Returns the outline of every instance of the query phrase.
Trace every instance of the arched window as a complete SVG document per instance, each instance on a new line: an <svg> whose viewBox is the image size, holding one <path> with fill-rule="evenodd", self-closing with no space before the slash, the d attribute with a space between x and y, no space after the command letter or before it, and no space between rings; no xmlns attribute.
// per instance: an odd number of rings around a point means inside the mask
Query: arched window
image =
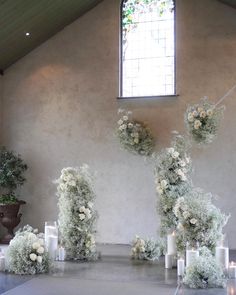
<svg viewBox="0 0 236 295"><path fill-rule="evenodd" d="M164 96L175 95L175 17L175 9L174 0L123 0L121 3L121 39L120 62L120 97L134 97L157 96Z"/></svg>

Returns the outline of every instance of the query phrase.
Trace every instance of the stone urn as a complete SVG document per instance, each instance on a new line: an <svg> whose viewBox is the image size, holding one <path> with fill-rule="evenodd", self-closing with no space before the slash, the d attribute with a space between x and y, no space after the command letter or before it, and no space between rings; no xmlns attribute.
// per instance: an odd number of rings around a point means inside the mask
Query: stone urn
<svg viewBox="0 0 236 295"><path fill-rule="evenodd" d="M20 206L26 203L25 201L21 201L21 200L14 204L0 204L0 222L7 230L7 234L1 239L0 243L5 244L9 244L10 240L14 237L14 229L20 222L22 214L20 213L19 212Z"/></svg>

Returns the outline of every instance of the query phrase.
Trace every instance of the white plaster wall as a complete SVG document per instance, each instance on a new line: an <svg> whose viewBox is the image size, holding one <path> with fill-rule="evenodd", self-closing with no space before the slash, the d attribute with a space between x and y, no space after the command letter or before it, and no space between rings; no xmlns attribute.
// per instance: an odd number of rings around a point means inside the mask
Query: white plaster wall
<svg viewBox="0 0 236 295"><path fill-rule="evenodd" d="M119 14L119 0L106 0L94 9L62 31L7 70L4 79L4 112L3 116L4 142L8 147L20 152L29 166L28 181L20 193L27 202L23 212L24 216L23 222L42 228L45 220L57 219L57 201L53 179L59 176L61 168L88 163L97 174L96 187L97 198L96 205L100 215L98 226L98 242L129 243L136 233L145 236L155 236L159 224L155 209L156 199L152 164L144 162L141 158L121 150L114 135L114 129L117 119L116 114L118 107L129 107L138 118L147 122L155 134L159 148L169 144L172 129L184 130L183 113L188 103L196 102L201 97L207 95L215 102L236 82L236 11L214 0L177 0L177 87L180 97L170 100L152 100L117 101L118 90ZM235 95L226 101L227 108L219 136L214 145L202 150L194 148L193 155L195 167L195 183L221 196L217 203L225 212L232 212L232 217L227 228L230 239L230 246L236 249L236 235L234 225L236 221L235 181L236 165L235 109L236 105Z"/></svg>

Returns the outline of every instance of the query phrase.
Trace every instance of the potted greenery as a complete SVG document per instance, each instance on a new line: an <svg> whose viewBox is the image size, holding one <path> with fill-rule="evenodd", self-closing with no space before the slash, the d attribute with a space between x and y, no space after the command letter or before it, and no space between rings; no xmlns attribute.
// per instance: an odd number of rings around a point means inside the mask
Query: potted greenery
<svg viewBox="0 0 236 295"><path fill-rule="evenodd" d="M25 181L24 173L27 169L27 165L23 161L19 155L15 155L12 151L8 151L4 146L0 150L0 221L3 226L8 230L7 234L1 241L1 243L8 244L14 236L13 229L20 223L20 219L23 214L18 214L21 205L26 203L23 201L18 199L15 192L18 187L23 185Z"/></svg>

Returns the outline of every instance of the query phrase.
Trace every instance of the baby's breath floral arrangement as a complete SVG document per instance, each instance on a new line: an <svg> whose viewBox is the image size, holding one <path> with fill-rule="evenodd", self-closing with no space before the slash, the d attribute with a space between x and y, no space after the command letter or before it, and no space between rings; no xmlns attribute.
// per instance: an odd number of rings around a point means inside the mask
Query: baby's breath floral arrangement
<svg viewBox="0 0 236 295"><path fill-rule="evenodd" d="M173 211L178 221L177 242L178 249L185 249L186 243L188 242L193 245L198 242L200 246L205 246L213 251L217 243L222 236L222 231L227 222L229 217L222 213L212 202L213 197L211 193L206 193L200 189L196 188L186 193L188 194L177 199L175 206L173 209Z"/></svg>
<svg viewBox="0 0 236 295"><path fill-rule="evenodd" d="M58 203L59 209L59 229L61 236L61 242L65 247L68 259L81 260L94 260L97 258L97 254L94 235L95 233L95 224L97 217L97 213L94 209L94 201L95 195L93 189L93 184L92 175L90 174L88 165L84 165L79 168L73 168L71 167L62 169L60 178L56 182L58 183L57 192L59 199Z"/></svg>
<svg viewBox="0 0 236 295"><path fill-rule="evenodd" d="M226 287L226 281L222 267L217 262L215 258L208 249L204 247L200 252L200 256L195 258L193 262L187 267L186 272L183 279L183 283L187 285L191 288L197 288L201 289L212 288Z"/></svg>
<svg viewBox="0 0 236 295"><path fill-rule="evenodd" d="M118 112L121 116L117 123L118 124L117 131L117 136L119 140L121 145L124 149L136 154L144 156L149 156L152 154L154 147L154 139L148 127L142 122L132 119L131 116L132 112L128 111L120 110Z"/></svg>
<svg viewBox="0 0 236 295"><path fill-rule="evenodd" d="M160 215L161 219L161 232L164 236L170 229L175 229L178 223L177 216L174 214L173 209L178 198L184 195L189 192L192 186L190 175L192 165L191 164L191 160L187 152L189 147L188 141L182 136L177 134L171 144L171 147L163 150L158 154L156 158L155 178L157 192L159 196L158 205L158 211Z"/></svg>
<svg viewBox="0 0 236 295"><path fill-rule="evenodd" d="M150 261L158 260L161 255L163 255L165 245L162 240L158 241L154 241L153 239L143 239L136 235L135 238L132 243L131 255L132 259L143 260L152 260Z"/></svg>
<svg viewBox="0 0 236 295"><path fill-rule="evenodd" d="M206 98L203 98L199 103L188 107L185 116L185 122L189 133L192 138L196 143L201 144L207 144L212 142L216 136L219 126L220 121L223 115L224 106L218 107L212 103Z"/></svg>
<svg viewBox="0 0 236 295"><path fill-rule="evenodd" d="M16 232L15 237L11 241L7 250L6 256L8 260L8 271L16 274L23 275L31 275L43 273L47 273L49 271L50 263L49 257L44 244L44 236L42 233L38 233L38 229L34 229L28 225Z"/></svg>

